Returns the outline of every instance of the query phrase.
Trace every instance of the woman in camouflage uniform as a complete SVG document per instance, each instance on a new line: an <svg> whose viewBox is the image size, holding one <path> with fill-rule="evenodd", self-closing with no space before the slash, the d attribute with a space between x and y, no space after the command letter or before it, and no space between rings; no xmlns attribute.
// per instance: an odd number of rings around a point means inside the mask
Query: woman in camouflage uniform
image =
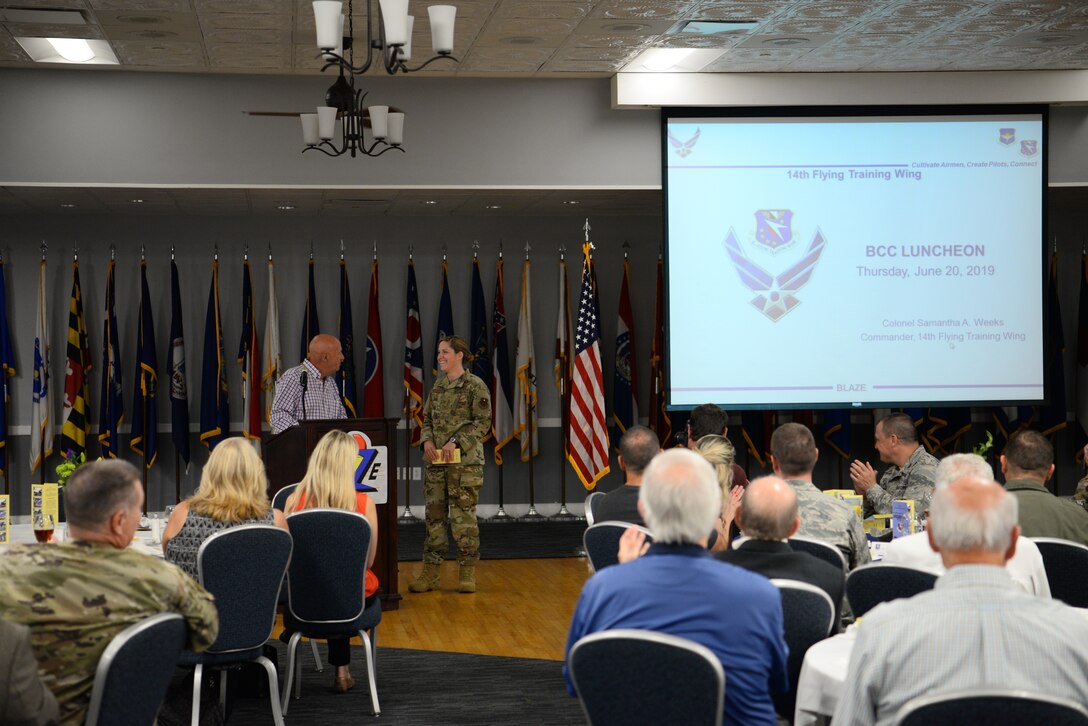
<svg viewBox="0 0 1088 726"><path fill-rule="evenodd" d="M489 388L480 378L465 370L464 364L469 353L467 342L459 336L447 336L440 341L437 353L439 368L443 375L436 381L425 403L421 438L425 463L425 516L427 532L424 544L422 573L409 585L410 592L423 592L440 589L440 566L447 552L446 522L448 517L457 549L460 568L459 592L475 593L475 566L479 556L479 531L477 523L476 508L483 479L483 440L491 424L491 406ZM459 463L445 463L455 461L457 450L461 453Z"/></svg>

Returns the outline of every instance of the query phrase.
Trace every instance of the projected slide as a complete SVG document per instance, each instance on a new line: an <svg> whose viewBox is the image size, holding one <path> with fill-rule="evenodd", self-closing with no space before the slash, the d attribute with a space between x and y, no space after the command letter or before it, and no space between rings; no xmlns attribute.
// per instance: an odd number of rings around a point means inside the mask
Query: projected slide
<svg viewBox="0 0 1088 726"><path fill-rule="evenodd" d="M683 407L711 401L727 407L890 404L920 402L1040 401L1043 397L1043 242L1044 134L1042 113L1029 114L916 117L732 118L666 118L665 138L670 404Z"/></svg>

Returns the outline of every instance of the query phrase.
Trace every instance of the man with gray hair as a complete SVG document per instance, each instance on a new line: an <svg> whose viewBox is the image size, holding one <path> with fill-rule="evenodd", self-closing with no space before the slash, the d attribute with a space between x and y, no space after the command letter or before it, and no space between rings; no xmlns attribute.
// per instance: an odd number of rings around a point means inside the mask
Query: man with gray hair
<svg viewBox="0 0 1088 726"><path fill-rule="evenodd" d="M891 514L893 500L911 499L915 501L915 512L927 510L934 486L934 478L937 459L927 452L919 442L913 420L907 413L897 412L885 416L876 422L874 430L874 447L881 461L891 465L877 481L876 472L869 462L853 461L850 466L850 475L856 491L864 496L864 514L868 516L875 513Z"/></svg>
<svg viewBox="0 0 1088 726"><path fill-rule="evenodd" d="M792 485L777 477L768 476L754 479L746 490L734 516L739 528L748 539L735 548L716 553L715 558L771 578L781 578L802 581L820 588L828 594L835 609L835 624L840 620L845 575L841 567L831 565L806 552L794 551L786 540L797 532L802 523L798 510L798 498ZM857 519L851 510L850 515Z"/></svg>
<svg viewBox="0 0 1088 726"><path fill-rule="evenodd" d="M707 539L721 510L721 492L712 466L695 452L673 448L655 457L644 472L638 505L655 538L645 555L625 564L606 568L595 574L584 587L572 619L567 646L567 655L578 640L592 633L621 627L655 631L689 639L708 647L720 660L729 680L724 702L724 725L775 724L775 713L769 690L785 692L789 687L780 593L766 578L733 566L715 562L706 550ZM565 663L564 672L570 694L576 695Z"/></svg>
<svg viewBox="0 0 1088 726"><path fill-rule="evenodd" d="M1027 595L1014 585L1003 566L1019 545L1018 502L997 483L967 476L937 490L932 499L927 534L934 549L939 552L948 573L938 579L934 589L909 598L881 604L866 614L857 632L843 693L833 718L835 725L891 724L904 704L919 695L935 695L971 689L1023 690L1088 703L1088 650L1088 621L1063 603Z"/></svg>
<svg viewBox="0 0 1088 726"><path fill-rule="evenodd" d="M30 629L32 645L43 681L58 699L62 723L82 723L86 715L98 660L114 636L129 626L157 613L176 612L185 617L189 626L188 649L203 651L217 638L219 622L213 597L175 566L128 548L140 520L144 496L138 469L124 461L112 460L87 463L77 469L64 490L69 540L59 545L13 545L0 559L0 619L27 625Z"/></svg>
<svg viewBox="0 0 1088 726"><path fill-rule="evenodd" d="M660 451L657 435L647 427L639 425L633 425L624 432L618 443L618 463L625 476L625 484L607 494L601 499L596 509L595 521L618 521L646 525L637 507L640 486L644 471L651 461Z"/></svg>
<svg viewBox="0 0 1088 726"><path fill-rule="evenodd" d="M1052 597L1042 556L1036 544L1026 537L1021 537L1013 556L1006 562L1006 570L1013 581L1026 592L1046 598ZM925 569L942 576L946 571L939 554L931 548L926 532L920 532L895 539L885 547L883 562ZM960 453L950 455L941 460L936 469L935 486L939 489L960 478L971 476L987 481L994 481L992 468L982 457L975 454Z"/></svg>

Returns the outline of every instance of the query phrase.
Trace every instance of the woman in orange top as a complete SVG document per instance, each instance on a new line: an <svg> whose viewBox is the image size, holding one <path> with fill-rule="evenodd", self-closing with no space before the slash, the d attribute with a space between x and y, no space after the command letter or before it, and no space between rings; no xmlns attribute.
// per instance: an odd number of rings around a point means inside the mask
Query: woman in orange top
<svg viewBox="0 0 1088 726"><path fill-rule="evenodd" d="M367 556L365 586L366 605L371 605L379 584L377 577L370 569L375 561L378 525L375 503L365 494L355 490L354 483L358 445L353 437L342 431L329 431L318 443L311 454L306 475L285 504L285 513L289 514L309 508L335 508L356 512L365 516L370 523L372 535ZM336 666L334 690L345 693L355 685L349 670L350 657L349 638L328 638L328 655L330 664Z"/></svg>

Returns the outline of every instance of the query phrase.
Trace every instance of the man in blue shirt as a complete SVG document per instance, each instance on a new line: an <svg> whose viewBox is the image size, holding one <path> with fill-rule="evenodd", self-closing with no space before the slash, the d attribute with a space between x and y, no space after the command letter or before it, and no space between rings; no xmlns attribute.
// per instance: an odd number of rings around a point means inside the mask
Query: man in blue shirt
<svg viewBox="0 0 1088 726"><path fill-rule="evenodd" d="M776 717L769 690L785 691L789 688L780 593L766 578L735 566L715 561L706 550L707 537L721 511L721 495L713 469L702 457L688 450L672 449L654 458L644 473L638 506L655 538L645 555L631 562L603 569L586 583L574 613L567 644L567 654L579 639L594 632L622 628L650 630L690 639L707 647L719 657L726 676L724 719L725 726L773 725ZM576 695L565 663L564 672L570 694Z"/></svg>

